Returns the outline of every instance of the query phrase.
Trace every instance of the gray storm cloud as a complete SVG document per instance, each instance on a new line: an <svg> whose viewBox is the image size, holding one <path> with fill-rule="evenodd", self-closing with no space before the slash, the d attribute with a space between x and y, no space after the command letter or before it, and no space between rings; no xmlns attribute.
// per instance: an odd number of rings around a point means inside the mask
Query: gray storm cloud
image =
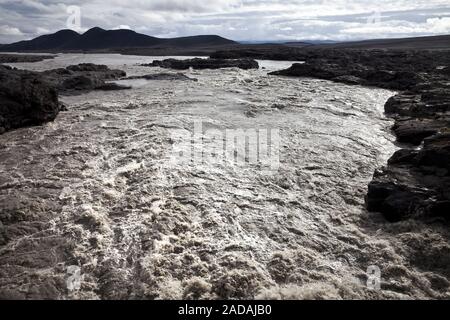
<svg viewBox="0 0 450 320"><path fill-rule="evenodd" d="M402 0L398 1L388 0L373 1L365 0L337 0L333 1L289 0L156 0L113 0L109 1L95 0L90 1L84 0L0 0L0 44L32 38L44 34L67 28L66 23L68 16L67 7L72 6L79 6L81 10L82 31L97 25L106 29L129 28L149 35L170 37L200 34L216 34L236 40L287 40L320 39L346 40L385 37L395 37L446 34L450 33L450 3L446 0Z"/></svg>

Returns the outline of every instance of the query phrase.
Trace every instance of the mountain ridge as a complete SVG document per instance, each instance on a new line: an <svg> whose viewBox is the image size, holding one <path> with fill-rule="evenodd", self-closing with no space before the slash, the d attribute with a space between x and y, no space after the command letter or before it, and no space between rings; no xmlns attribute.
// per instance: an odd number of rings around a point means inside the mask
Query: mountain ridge
<svg viewBox="0 0 450 320"><path fill-rule="evenodd" d="M446 35L400 38L376 39L343 42L321 41L316 42L306 41L271 43L246 43L234 41L215 35L202 35L172 38L158 38L138 33L129 29L107 30L98 27L94 27L81 34L71 30L61 30L52 34L40 36L34 39L22 41L10 44L0 44L0 52L46 52L50 53L89 52L143 55L209 55L218 51L229 50L242 50L275 51L294 49L360 49L369 50L376 49L399 50L450 50L450 35Z"/></svg>
<svg viewBox="0 0 450 320"><path fill-rule="evenodd" d="M67 29L58 31L52 34L40 36L34 39L21 41L15 43L0 45L1 51L33 51L48 50L67 51L76 50L89 51L113 49L134 48L169 47L186 47L209 46L216 46L236 44L234 41L215 35L202 35L173 38L158 38L138 33L129 29L107 30L98 27L94 27L81 34Z"/></svg>
<svg viewBox="0 0 450 320"><path fill-rule="evenodd" d="M369 39L368 40L352 41L342 42L327 44L317 44L316 47L343 49L414 49L450 49L450 35L436 35L434 36L408 37L404 38Z"/></svg>

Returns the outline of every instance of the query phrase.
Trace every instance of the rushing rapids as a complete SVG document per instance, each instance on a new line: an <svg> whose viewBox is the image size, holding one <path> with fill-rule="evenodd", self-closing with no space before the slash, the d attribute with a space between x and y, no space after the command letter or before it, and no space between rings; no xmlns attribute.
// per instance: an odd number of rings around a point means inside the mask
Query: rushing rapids
<svg viewBox="0 0 450 320"><path fill-rule="evenodd" d="M390 129L392 121L383 115L383 104L395 93L387 90L344 85L323 80L299 79L269 76L267 72L287 68L292 63L260 61L261 70L189 70L186 75L199 81L144 80L138 77L168 71L137 65L152 62L150 58L113 55L70 55L43 62L18 64L14 66L39 71L88 62L104 64L124 71L136 80L125 80L132 90L91 93L60 98L68 108L53 122L40 127L25 128L0 135L0 297L33 298L151 299L266 298L441 298L450 296L448 276L440 266L448 265L449 247L444 237L449 231L429 228L417 220L389 224L376 214L369 214L364 207L364 197L375 169L383 165L396 149ZM223 131L229 129L278 129L280 133L278 170L266 171L256 164L237 166L227 162L198 166L177 165L168 161L174 146L173 130L194 130L194 123L200 121L205 127ZM73 267L78 268L78 286L70 285Z"/></svg>

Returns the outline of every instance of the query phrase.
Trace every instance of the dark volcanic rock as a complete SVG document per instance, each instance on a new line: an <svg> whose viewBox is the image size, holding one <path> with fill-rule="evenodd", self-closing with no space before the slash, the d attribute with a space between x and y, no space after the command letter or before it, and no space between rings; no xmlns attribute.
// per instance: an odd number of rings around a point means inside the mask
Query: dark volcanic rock
<svg viewBox="0 0 450 320"><path fill-rule="evenodd" d="M358 77L350 75L343 75L341 76L335 77L331 79L333 81L347 84L352 85L359 85L364 84L364 80Z"/></svg>
<svg viewBox="0 0 450 320"><path fill-rule="evenodd" d="M90 63L82 63L84 64L74 65L73 65L66 67L67 70L75 72L104 72L109 71L109 68L105 65L97 65Z"/></svg>
<svg viewBox="0 0 450 320"><path fill-rule="evenodd" d="M396 71L378 70L374 70L366 73L362 76L367 80L366 84L383 88L399 90L405 90L411 87L421 81L420 77L416 74L412 72L408 71Z"/></svg>
<svg viewBox="0 0 450 320"><path fill-rule="evenodd" d="M303 61L305 56L303 49L298 48L294 47L290 47L277 45L270 45L272 46L267 46L255 48L242 48L232 49L217 51L211 54L209 58L218 59L234 59L247 58L267 60L273 60L296 61Z"/></svg>
<svg viewBox="0 0 450 320"><path fill-rule="evenodd" d="M387 112L397 120L393 128L399 142L409 143L415 145L424 144L420 150L408 149L399 150L390 160L387 167L380 174L375 176L369 187L367 198L368 210L382 212L386 218L392 221L397 221L413 217L432 217L439 216L449 219L450 187L450 114L448 109L450 93L448 85L442 83L440 76L434 76L437 80L433 80L433 74L426 75L430 80L412 87L410 91L401 93L388 101L385 107Z"/></svg>
<svg viewBox="0 0 450 320"><path fill-rule="evenodd" d="M388 89L401 90L405 90L419 83L421 79L417 74L409 71L391 71L379 69L374 65L370 70L367 66L360 63L349 63L347 59L343 59L340 63L334 60L320 59L307 60L304 64L299 63L293 64L290 68L270 73L272 75L290 76L299 77L310 77L328 80L350 84L358 84L370 86L375 86Z"/></svg>
<svg viewBox="0 0 450 320"><path fill-rule="evenodd" d="M59 87L61 91L65 92L76 91L85 91L98 90L109 91L130 89L130 87L124 86L119 85L114 83L106 83L102 80L96 77L92 77L81 75L75 76L67 78L61 83Z"/></svg>
<svg viewBox="0 0 450 320"><path fill-rule="evenodd" d="M16 128L32 125L38 125L55 119L60 110L57 93L55 89L46 82L39 73L18 70L3 66L0 66L0 133Z"/></svg>
<svg viewBox="0 0 450 320"><path fill-rule="evenodd" d="M49 59L52 59L56 57L52 55L29 55L9 54L0 54L0 63L10 63L31 62L37 62Z"/></svg>
<svg viewBox="0 0 450 320"><path fill-rule="evenodd" d="M420 150L410 149L401 149L390 159L387 167L375 173L373 180L370 184L366 200L368 210L381 212L390 221L397 221L410 218L427 218L439 216L449 219L450 197L450 79L447 67L450 63L450 56L447 51L425 52L402 51L305 50L296 57L307 62L294 64L290 68L272 73L274 75L320 78L350 84L357 84L403 91L386 101L385 110L388 115L394 118L396 122L393 129L398 141L416 146L424 144Z"/></svg>
<svg viewBox="0 0 450 320"><path fill-rule="evenodd" d="M397 114L401 116L409 116L412 114L412 110L421 102L421 96L410 92L405 92L396 95L392 97L386 102L385 107L385 112L388 114Z"/></svg>
<svg viewBox="0 0 450 320"><path fill-rule="evenodd" d="M370 183L368 190L367 201L367 209L370 211L382 212L385 218L391 222L396 222L410 218L414 216L419 216L424 214L427 206L427 198L434 196L429 193L427 189L422 189L413 184L413 179L406 181L402 184L397 184L392 182L390 178L403 176L409 171L405 169L396 171L388 170L384 171L376 177L377 179Z"/></svg>
<svg viewBox="0 0 450 320"><path fill-rule="evenodd" d="M330 64L325 66L318 64L314 63L305 63L303 64L299 63L295 63L289 68L285 70L277 71L271 73L271 75L291 76L296 77L311 77L329 80L340 77L347 75L345 70L341 70L338 66Z"/></svg>
<svg viewBox="0 0 450 320"><path fill-rule="evenodd" d="M179 70L186 70L190 68L199 69L211 69L230 68L235 67L246 70L251 69L259 69L259 63L252 59L205 59L195 58L193 59L180 60L174 59L168 59L160 61L158 59L150 64L144 64L141 66L146 66L166 68L174 69Z"/></svg>
<svg viewBox="0 0 450 320"><path fill-rule="evenodd" d="M411 118L409 119L405 119L397 120L396 123L392 129L397 137L397 141L403 143L409 143L415 145L420 145L425 138L432 136L440 132L441 129L445 128L450 126L450 121L446 121L442 119L425 119Z"/></svg>
<svg viewBox="0 0 450 320"><path fill-rule="evenodd" d="M140 76L134 76L125 78L122 80L131 80L140 79L160 81L198 81L198 79L192 78L189 77L182 73L175 73L177 74L171 73L158 73L156 74L152 74Z"/></svg>
<svg viewBox="0 0 450 320"><path fill-rule="evenodd" d="M117 80L126 76L126 72L119 70L110 70L106 65L84 64L80 64L58 69L49 70L42 73L45 78L58 89L59 92L63 94L72 94L81 93L94 90L118 90L129 89L130 87L121 86L113 83L107 83L107 81Z"/></svg>
<svg viewBox="0 0 450 320"><path fill-rule="evenodd" d="M418 157L416 159L418 164L422 166L429 166L446 169L448 171L450 171L450 132L442 133L426 139L424 141L424 148L418 153ZM448 176L450 172L446 172L447 176ZM445 191L450 192L450 188Z"/></svg>
<svg viewBox="0 0 450 320"><path fill-rule="evenodd" d="M104 91L111 91L124 90L128 90L132 88L131 86L127 86L121 85L114 83L106 83L96 87L95 90Z"/></svg>
<svg viewBox="0 0 450 320"><path fill-rule="evenodd" d="M99 82L95 83L95 79L82 75L76 75L78 76L73 76L66 79L62 81L61 85L58 87L64 90L91 90L97 86L101 84Z"/></svg>
<svg viewBox="0 0 450 320"><path fill-rule="evenodd" d="M370 184L366 201L368 210L382 212L387 219L394 222L413 217L442 217L446 219L450 219L450 211L448 211L450 200L450 133L436 135L425 140L423 150L399 150L390 160L388 166L375 174L374 179Z"/></svg>
<svg viewBox="0 0 450 320"><path fill-rule="evenodd" d="M346 75L351 74L355 71L359 71L363 75L366 71L379 70L402 72L412 72L419 76L422 73L433 73L438 72L442 74L448 74L447 68L450 64L450 58L446 50L439 51L413 50L404 51L384 50L328 49L315 46L313 47L297 48L282 46L274 46L263 49L260 48L256 49L234 49L215 52L209 56L216 59L232 59L247 58L306 62L321 68L321 63L326 65L322 67L328 69L333 66L343 70Z"/></svg>
<svg viewBox="0 0 450 320"><path fill-rule="evenodd" d="M111 70L106 66L90 64L82 64L74 66L41 72L32 72L14 69L9 67L0 65L0 134L12 129L32 125L38 125L55 119L59 112L66 109L59 104L58 99L58 93L63 94L73 94L82 93L94 90L121 90L130 88L113 83L107 82L111 80L116 80L126 76L126 73L120 70Z"/></svg>

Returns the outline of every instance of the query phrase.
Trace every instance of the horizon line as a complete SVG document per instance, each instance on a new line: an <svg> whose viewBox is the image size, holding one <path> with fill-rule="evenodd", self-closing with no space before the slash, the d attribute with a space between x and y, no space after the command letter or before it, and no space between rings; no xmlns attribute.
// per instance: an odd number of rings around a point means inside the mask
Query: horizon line
<svg viewBox="0 0 450 320"><path fill-rule="evenodd" d="M318 38L302 39L249 39L237 40L216 34L205 34L183 35L170 38L156 35L151 35L144 33L137 32L136 30L129 28L125 28L105 29L99 26L96 26L85 29L87 30L81 32L70 28L61 29L50 33L39 35L33 38L28 38L9 43L3 43L0 45L9 45L24 41L29 41L44 36L52 35L62 31L72 31L80 35L82 35L93 29L100 29L104 31L118 31L122 30L131 31L140 34L160 39L173 39L189 37L210 36L216 36L239 43L250 44L252 43L265 44L275 43L274 44L280 43L323 42L343 43L352 42L391 40L422 38L435 37L450 36L450 34L413 35L407 35L403 37L394 36L396 37L372 38L359 38L343 40L329 39L316 39Z"/></svg>

